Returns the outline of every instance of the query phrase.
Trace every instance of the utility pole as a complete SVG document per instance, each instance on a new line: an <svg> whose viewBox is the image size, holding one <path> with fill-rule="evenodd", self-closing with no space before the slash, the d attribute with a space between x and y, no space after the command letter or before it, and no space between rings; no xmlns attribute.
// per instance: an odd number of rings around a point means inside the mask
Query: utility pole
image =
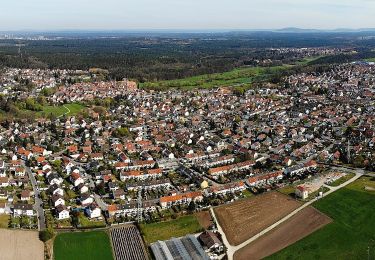
<svg viewBox="0 0 375 260"><path fill-rule="evenodd" d="M142 222L142 191L143 187L138 190L137 207L137 222L140 223Z"/></svg>

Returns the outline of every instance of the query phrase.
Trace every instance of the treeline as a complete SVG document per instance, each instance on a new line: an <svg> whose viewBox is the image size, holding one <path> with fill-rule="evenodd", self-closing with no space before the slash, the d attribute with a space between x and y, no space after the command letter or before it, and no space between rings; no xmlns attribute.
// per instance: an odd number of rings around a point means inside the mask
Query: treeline
<svg viewBox="0 0 375 260"><path fill-rule="evenodd" d="M50 41L0 40L0 66L5 66L23 68L48 68L87 69L95 67L109 70L109 78L120 80L125 77L138 80L140 82L177 79L198 75L222 72L246 65L256 65L258 60L270 60L282 63L294 62L301 58L294 53L282 53L269 48L286 47L325 47L360 46L364 43L359 41L355 35L344 36L338 40L338 35L322 34L291 34L253 33L229 33L225 34L187 34L154 36L146 37L132 36L116 38L108 38L62 39ZM365 42L366 48L370 48L375 45L375 40L369 40Z"/></svg>
<svg viewBox="0 0 375 260"><path fill-rule="evenodd" d="M371 58L375 58L375 52L374 52L370 50L360 50L356 53L346 54L332 55L324 57L322 57L311 62L310 63L311 65L322 64L336 64L353 62L354 61L358 61Z"/></svg>

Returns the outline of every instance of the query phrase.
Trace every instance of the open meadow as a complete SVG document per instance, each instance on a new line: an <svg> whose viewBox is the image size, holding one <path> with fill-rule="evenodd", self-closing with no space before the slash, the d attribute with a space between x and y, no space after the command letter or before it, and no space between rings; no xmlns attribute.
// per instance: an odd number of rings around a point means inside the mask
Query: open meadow
<svg viewBox="0 0 375 260"><path fill-rule="evenodd" d="M194 215L189 215L185 216L182 216L176 219L168 221L155 223L145 224L141 224L140 227L141 233L144 237L145 241L149 244L155 242L159 240L165 240L169 239L173 237L179 237L184 236L188 234L193 234L202 231L202 228L198 221L197 217Z"/></svg>
<svg viewBox="0 0 375 260"><path fill-rule="evenodd" d="M153 82L148 82L140 84L140 87L145 88L155 88L157 89L174 88L188 89L201 88L226 87L231 86L242 86L247 87L256 80L261 80L264 78L268 78L291 67L291 65L284 65L282 66L276 66L267 68L263 67L253 67L241 68L235 69L231 71L220 73L208 74L197 76L189 77L181 79L173 80L169 80Z"/></svg>
<svg viewBox="0 0 375 260"><path fill-rule="evenodd" d="M70 115L75 115L84 108L84 106L78 103L72 103L63 105L55 106L43 106L43 110L39 112L38 111L38 115L44 115L48 116L52 114L53 116L57 117L61 116L65 114Z"/></svg>

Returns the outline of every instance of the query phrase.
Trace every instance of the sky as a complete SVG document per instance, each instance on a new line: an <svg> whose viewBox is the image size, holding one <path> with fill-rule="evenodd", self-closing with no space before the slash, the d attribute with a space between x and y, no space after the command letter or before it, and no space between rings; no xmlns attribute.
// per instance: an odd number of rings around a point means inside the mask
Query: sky
<svg viewBox="0 0 375 260"><path fill-rule="evenodd" d="M163 29L182 30L198 30L267 29L276 29L288 27L323 29L348 28L375 28L375 0L100 0L0 0L0 30L4 31L19 30L151 30Z"/></svg>

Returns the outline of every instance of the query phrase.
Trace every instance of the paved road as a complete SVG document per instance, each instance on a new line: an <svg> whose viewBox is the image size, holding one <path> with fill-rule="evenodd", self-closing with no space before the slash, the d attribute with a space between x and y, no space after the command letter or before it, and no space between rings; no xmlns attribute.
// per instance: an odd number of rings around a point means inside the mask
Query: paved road
<svg viewBox="0 0 375 260"><path fill-rule="evenodd" d="M216 221L218 230L222 236L224 245L227 247L227 251L228 259L232 260L235 252L242 248L246 246L260 237L273 229L289 219L296 214L305 208L309 206L321 198L316 198L304 204L283 218L262 231L240 244L236 246L232 246L227 239L225 234L219 223L216 218L215 213L211 207L211 212L214 219ZM340 185L336 187L330 187L329 191L323 194L323 198L324 197L342 188L356 180L365 174L364 170L361 169L351 170L345 168L345 171L352 171L356 175L351 179ZM340 169L339 167L335 169Z"/></svg>
<svg viewBox="0 0 375 260"><path fill-rule="evenodd" d="M25 169L28 174L30 180L32 184L35 199L34 208L36 210L38 219L38 230L40 231L45 229L46 228L45 217L43 208L42 203L42 201L40 197L40 192L36 180L29 167L26 166L24 162L23 162Z"/></svg>
<svg viewBox="0 0 375 260"><path fill-rule="evenodd" d="M108 209L108 205L104 202L98 194L94 193L94 198L96 202L101 209L102 211L106 211Z"/></svg>

